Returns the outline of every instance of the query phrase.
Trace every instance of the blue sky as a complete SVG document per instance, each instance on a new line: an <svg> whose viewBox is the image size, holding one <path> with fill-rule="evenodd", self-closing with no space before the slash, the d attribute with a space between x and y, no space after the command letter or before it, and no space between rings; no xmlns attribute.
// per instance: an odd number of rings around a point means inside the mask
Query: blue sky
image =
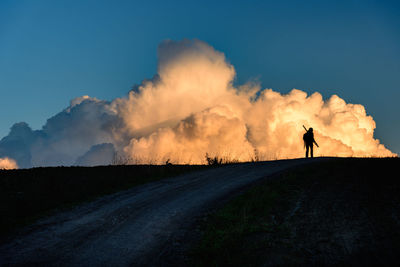
<svg viewBox="0 0 400 267"><path fill-rule="evenodd" d="M348 102L365 105L368 114L373 116L377 125L375 136L392 151L400 153L400 54L400 5L393 1L176 1L47 1L40 0L21 1L1 0L0 8L0 138L6 135L15 122L25 121L34 129L40 129L46 120L67 106L72 98L87 95L108 100L124 96L133 85L153 76L156 72L158 43L166 39L197 38L224 52L228 60L236 67L238 84L253 79L259 80L264 88L272 88L283 93L295 88L311 93L318 90L326 99L335 93Z"/></svg>

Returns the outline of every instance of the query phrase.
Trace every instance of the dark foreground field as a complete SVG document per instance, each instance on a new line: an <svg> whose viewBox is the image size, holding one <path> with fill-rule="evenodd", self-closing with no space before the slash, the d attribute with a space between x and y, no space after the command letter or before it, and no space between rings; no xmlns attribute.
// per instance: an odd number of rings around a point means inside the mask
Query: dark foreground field
<svg viewBox="0 0 400 267"><path fill-rule="evenodd" d="M396 158L384 159L361 159L315 158L225 165L218 168L207 168L196 166L130 166L87 168L45 168L0 172L2 232L9 233L13 225L26 224L13 234L0 238L0 266L282 266L292 265L309 266L378 266L383 265L396 266L400 261L400 184L398 172L400 160ZM164 179L160 178L182 173L186 174Z"/></svg>
<svg viewBox="0 0 400 267"><path fill-rule="evenodd" d="M0 239L12 231L21 226L31 223L37 219L55 212L61 209L67 209L80 203L92 200L100 196L112 193L145 183L155 181L163 178L170 177L189 172L206 168L208 166L194 165L133 165L129 166L110 166L88 167L53 167L13 170L0 170Z"/></svg>
<svg viewBox="0 0 400 267"><path fill-rule="evenodd" d="M398 266L400 262L400 177L399 173L400 159L338 159L302 167L275 175L274 179L260 184L230 202L211 216L203 226L204 234L199 244L192 250L191 263L196 266L285 266L290 265L313 266Z"/></svg>

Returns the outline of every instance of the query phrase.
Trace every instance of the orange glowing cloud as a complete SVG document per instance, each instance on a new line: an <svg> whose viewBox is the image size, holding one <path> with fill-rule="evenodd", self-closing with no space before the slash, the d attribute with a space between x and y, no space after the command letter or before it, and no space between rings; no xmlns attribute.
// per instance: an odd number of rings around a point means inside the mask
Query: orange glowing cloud
<svg viewBox="0 0 400 267"><path fill-rule="evenodd" d="M4 157L6 158L0 158L0 169L6 169L4 170L14 169L18 169L18 165L17 165L16 161L10 158Z"/></svg>
<svg viewBox="0 0 400 267"><path fill-rule="evenodd" d="M168 159L177 163L203 163L205 153L226 157L241 161L247 161L257 157L261 159L298 158L304 155L302 142L303 124L315 128L315 137L321 146L316 154L326 156L396 156L373 138L375 123L367 113L362 105L347 104L344 100L335 95L324 101L320 93L315 93L309 96L304 92L296 89L284 95L270 89L260 90L258 85L248 84L238 88L231 86L235 74L233 66L226 62L224 55L216 51L201 41L186 41L180 42L171 42L161 45L161 61L164 53L168 54L166 62L160 62L159 75L155 81L147 81L139 88L139 92L131 92L128 98L118 100L119 110L130 132L134 133L144 127L156 125L154 129L143 136L131 139L128 145L123 148L124 153L134 158L152 162L161 163ZM180 46L186 47L180 54ZM165 123L158 128L156 124Z"/></svg>

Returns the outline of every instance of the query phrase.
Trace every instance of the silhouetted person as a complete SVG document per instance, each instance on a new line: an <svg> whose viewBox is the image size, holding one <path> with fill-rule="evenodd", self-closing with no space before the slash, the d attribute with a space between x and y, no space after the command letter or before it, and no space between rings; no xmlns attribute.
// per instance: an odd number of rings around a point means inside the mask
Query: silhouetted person
<svg viewBox="0 0 400 267"><path fill-rule="evenodd" d="M314 138L313 129L314 128L309 128L305 134L303 136L304 143L306 150L306 158L308 158L308 154L310 150L310 155L312 159L313 157L313 144L315 143L317 147L319 147Z"/></svg>

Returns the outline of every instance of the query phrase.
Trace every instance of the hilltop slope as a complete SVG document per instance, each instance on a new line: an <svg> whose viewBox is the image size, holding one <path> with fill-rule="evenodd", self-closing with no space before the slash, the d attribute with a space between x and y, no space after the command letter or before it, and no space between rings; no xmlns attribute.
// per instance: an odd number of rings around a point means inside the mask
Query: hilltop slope
<svg viewBox="0 0 400 267"><path fill-rule="evenodd" d="M16 238L2 243L0 247L0 265L59 265L74 266L81 265L90 266L107 265L122 266L136 264L157 264L165 263L165 259L182 255L181 250L185 248L185 241L192 232L192 228L202 214L222 199L245 186L288 168L329 159L317 159L313 161L302 159L298 160L289 160L231 165L187 174L146 184L118 193L101 198L93 202L79 206L69 212L63 212L42 220L27 228Z"/></svg>
<svg viewBox="0 0 400 267"><path fill-rule="evenodd" d="M322 266L397 266L400 259L400 181L398 171L400 164L399 158L379 159L339 159L315 164L278 174L275 178L258 185L239 197L230 202L210 218L204 226L205 230L202 240L194 252L192 260L196 265L271 266L283 265Z"/></svg>

